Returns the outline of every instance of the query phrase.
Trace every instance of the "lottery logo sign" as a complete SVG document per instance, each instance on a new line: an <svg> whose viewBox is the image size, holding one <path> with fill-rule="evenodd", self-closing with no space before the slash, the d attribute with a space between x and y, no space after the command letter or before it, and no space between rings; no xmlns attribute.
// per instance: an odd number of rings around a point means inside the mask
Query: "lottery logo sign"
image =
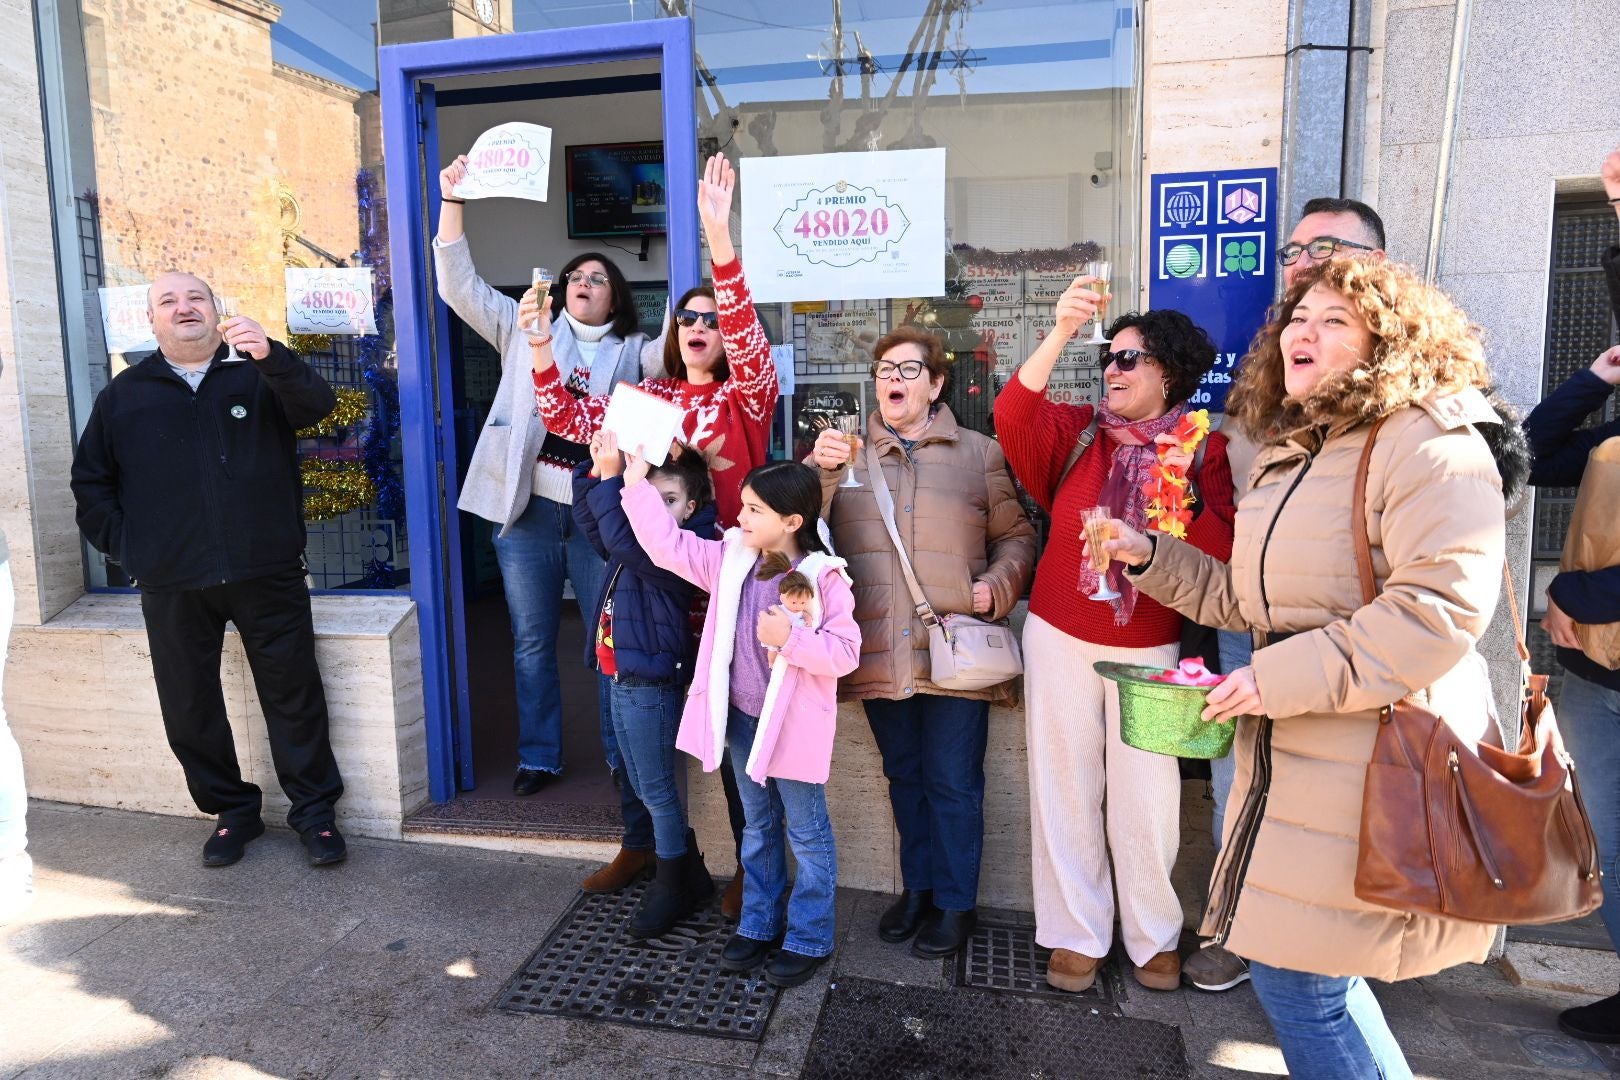
<svg viewBox="0 0 1620 1080"><path fill-rule="evenodd" d="M374 334L376 330L373 309L373 271L369 268L346 268L322 270L289 268L284 271L286 284L288 329L290 333L352 335Z"/></svg>

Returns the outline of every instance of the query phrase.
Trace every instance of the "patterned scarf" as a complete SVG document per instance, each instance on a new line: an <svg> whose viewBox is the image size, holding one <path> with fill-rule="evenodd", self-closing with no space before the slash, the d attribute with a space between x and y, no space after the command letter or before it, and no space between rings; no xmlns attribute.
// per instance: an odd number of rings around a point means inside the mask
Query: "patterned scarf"
<svg viewBox="0 0 1620 1080"><path fill-rule="evenodd" d="M1146 501L1143 488L1149 479L1150 468L1158 461L1154 440L1158 435L1172 431L1189 407L1184 401L1154 420L1131 421L1111 411L1105 403L1098 405L1098 415L1102 434L1118 447L1113 454L1109 473L1098 498L1098 504L1109 508L1111 516L1121 520L1138 532L1147 532ZM1116 626L1129 624L1137 599L1137 590L1124 572L1124 564L1114 561L1105 573L1110 584L1121 598L1109 602L1114 609ZM1088 596L1097 590L1100 575L1092 569L1089 559L1082 562L1079 583L1080 591Z"/></svg>

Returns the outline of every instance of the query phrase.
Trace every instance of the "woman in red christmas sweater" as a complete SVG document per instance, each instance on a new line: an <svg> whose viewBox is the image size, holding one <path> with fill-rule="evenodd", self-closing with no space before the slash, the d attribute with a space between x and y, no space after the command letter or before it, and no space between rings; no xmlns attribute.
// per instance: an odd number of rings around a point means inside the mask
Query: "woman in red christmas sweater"
<svg viewBox="0 0 1620 1080"><path fill-rule="evenodd" d="M699 191L699 214L712 257L715 286L690 288L676 303L665 335L664 356L667 378L647 378L641 388L678 404L685 412L682 440L705 453L714 481L719 522L723 528L737 525L743 477L767 460L769 432L779 390L769 344L758 319L728 231L736 175L728 159L717 154L708 160ZM585 444L602 424L609 396L575 397L566 390L543 338L533 349L534 382L539 410L549 432Z"/></svg>
<svg viewBox="0 0 1620 1080"><path fill-rule="evenodd" d="M1173 431L1217 353L1208 336L1185 316L1168 310L1125 315L1109 326L1112 352L1105 354L1105 398L1099 406L1059 404L1046 399L1047 380L1065 345L1093 315L1102 296L1088 288L1095 279L1081 276L1065 291L1056 308L1056 326L995 401L995 425L1007 461L1036 502L1051 515L1051 532L1037 568L1023 639L1034 897L1038 943L1053 950L1046 978L1054 988L1076 992L1088 989L1112 945L1115 889L1109 870L1117 877L1121 933L1139 983L1153 989L1176 989L1181 968L1176 948L1184 917L1170 878L1179 843L1180 784L1177 760L1128 747L1120 740L1118 692L1092 670L1095 660L1173 668L1177 661L1182 616L1137 592L1115 562L1105 575L1121 597L1107 602L1090 599L1099 579L1081 555L1081 509L1101 505L1139 529L1147 527L1143 485L1157 459L1155 441ZM1224 436L1213 433L1191 478L1197 497L1187 539L1224 561L1230 556L1235 510ZM1063 468L1078 441L1087 445L1066 476Z"/></svg>

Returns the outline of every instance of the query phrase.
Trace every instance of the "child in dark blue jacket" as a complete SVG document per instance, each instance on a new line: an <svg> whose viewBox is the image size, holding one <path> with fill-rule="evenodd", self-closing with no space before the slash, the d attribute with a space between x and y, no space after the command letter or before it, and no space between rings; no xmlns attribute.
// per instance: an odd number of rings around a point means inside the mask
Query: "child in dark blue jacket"
<svg viewBox="0 0 1620 1080"><path fill-rule="evenodd" d="M681 577L655 566L639 546L621 506L623 460L613 434L599 430L590 441L591 461L580 464L574 475L573 517L595 549L608 561L602 587L594 606L595 632L587 635L587 662L611 680L610 709L614 732L632 787L653 818L657 875L627 929L632 937L659 937L711 896L714 889L676 789L676 734L699 642L693 621L695 587ZM707 539L715 537L717 514L708 466L701 453L686 449L648 475L677 524Z"/></svg>

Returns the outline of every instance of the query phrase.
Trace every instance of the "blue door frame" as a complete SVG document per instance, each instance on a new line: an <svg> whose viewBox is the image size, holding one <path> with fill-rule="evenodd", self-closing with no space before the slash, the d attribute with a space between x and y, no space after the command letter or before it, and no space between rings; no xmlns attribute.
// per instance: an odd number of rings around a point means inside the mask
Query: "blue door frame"
<svg viewBox="0 0 1620 1080"><path fill-rule="evenodd" d="M602 26L388 46L378 50L398 363L401 422L413 597L418 607L430 794L434 801L447 801L471 774L469 706L465 674L465 622L462 610L460 537L454 518L459 491L455 430L451 411L447 312L433 287L429 246L441 199L434 179L439 169L432 79L634 59L658 59L661 66L670 291L675 296L699 282L696 206L698 165L695 127L693 45L691 21L683 17Z"/></svg>

